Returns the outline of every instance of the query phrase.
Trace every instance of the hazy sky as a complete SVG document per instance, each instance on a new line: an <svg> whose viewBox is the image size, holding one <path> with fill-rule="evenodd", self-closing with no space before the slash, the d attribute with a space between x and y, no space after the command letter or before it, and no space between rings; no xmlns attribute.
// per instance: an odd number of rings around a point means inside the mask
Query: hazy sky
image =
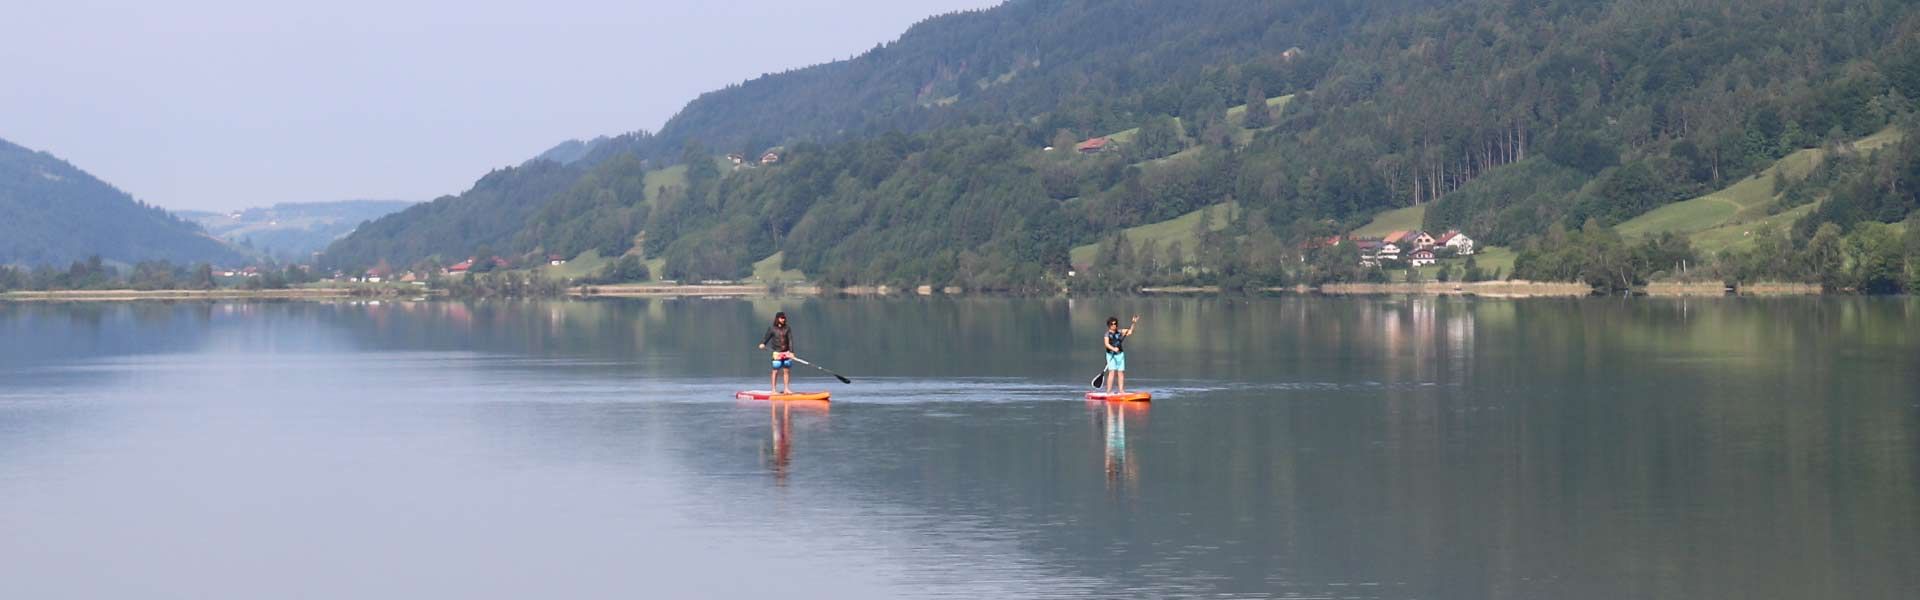
<svg viewBox="0 0 1920 600"><path fill-rule="evenodd" d="M934 14L995 5L1000 0L752 0L694 1L548 0L539 2L356 0L290 3L231 0L126 1L64 0L10 3L0 21L0 138L55 154L148 202L175 209L228 209L282 202L370 198L426 199L463 190L490 168L516 164L563 140L655 128L699 93L768 73L851 56L897 36L913 23Z"/></svg>

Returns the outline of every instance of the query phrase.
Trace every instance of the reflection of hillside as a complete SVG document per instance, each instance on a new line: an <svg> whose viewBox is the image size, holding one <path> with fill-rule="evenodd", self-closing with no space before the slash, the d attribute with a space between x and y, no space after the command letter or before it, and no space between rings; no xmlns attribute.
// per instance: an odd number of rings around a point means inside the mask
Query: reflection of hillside
<svg viewBox="0 0 1920 600"><path fill-rule="evenodd" d="M786 526L827 539L902 544L899 569L968 577L1055 577L1085 596L1299 596L1483 598L1747 597L1897 597L1920 586L1920 482L1916 302L1859 300L1723 301L1392 299L1182 299L918 299L668 300L100 306L106 308L0 305L0 334L49 337L54 358L127 352L204 352L209 341L233 342L221 352L381 350L390 371L347 360L355 391L393 388L435 400L419 407L438 420L453 412L505 457L546 467L589 465L595 477L656 468L666 455L691 492L725 516L780 510ZM766 363L752 347L772 310L793 313L804 353L858 377L1002 377L1025 386L1083 383L1099 318L1141 312L1144 335L1129 348L1146 386L1180 382L1151 411L1084 403L1068 390L1057 401L1007 400L989 393L928 399L871 397L859 385L837 390L833 418L644 385L640 378L759 383ZM37 351L11 342L6 366ZM323 361L307 376L332 381ZM450 379L429 369L466 369Z"/></svg>
<svg viewBox="0 0 1920 600"><path fill-rule="evenodd" d="M192 351L205 342L209 333L209 323L217 316L233 316L232 306L200 303L57 303L0 302L0 369L84 359Z"/></svg>

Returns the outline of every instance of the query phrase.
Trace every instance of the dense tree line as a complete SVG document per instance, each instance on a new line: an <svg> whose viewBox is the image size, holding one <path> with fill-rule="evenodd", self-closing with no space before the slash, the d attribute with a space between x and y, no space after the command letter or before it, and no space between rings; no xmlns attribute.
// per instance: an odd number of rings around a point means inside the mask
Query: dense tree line
<svg viewBox="0 0 1920 600"><path fill-rule="evenodd" d="M73 262L64 270L45 265L29 269L0 265L0 291L135 290L210 290L220 286L212 267L206 263L179 265L166 261L143 261L126 268L115 268L96 255L83 260ZM270 266L236 283L242 289L280 289L317 281L318 277L304 266L288 265L283 268Z"/></svg>
<svg viewBox="0 0 1920 600"><path fill-rule="evenodd" d="M563 283L527 272L516 272L510 271L475 274L459 277L435 279L430 285L450 296L461 298L507 298L558 297L567 292Z"/></svg>

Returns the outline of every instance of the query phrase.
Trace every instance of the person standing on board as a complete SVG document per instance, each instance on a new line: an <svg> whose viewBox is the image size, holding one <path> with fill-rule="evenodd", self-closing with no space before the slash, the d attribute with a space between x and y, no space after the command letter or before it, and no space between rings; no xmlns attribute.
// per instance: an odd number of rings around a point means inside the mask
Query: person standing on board
<svg viewBox="0 0 1920 600"><path fill-rule="evenodd" d="M1118 317L1110 317L1107 321L1107 329L1103 338L1103 346L1106 352L1106 369L1110 375L1106 378L1107 393L1125 393L1125 375L1126 365L1123 343L1136 331L1139 315L1134 315L1128 329L1120 329Z"/></svg>
<svg viewBox="0 0 1920 600"><path fill-rule="evenodd" d="M765 349L772 347L772 369L770 374L769 393L791 394L790 383L790 375L793 359L792 333L785 312L779 312L775 315L773 323L767 330L758 348ZM785 385L775 386L776 380L782 380Z"/></svg>

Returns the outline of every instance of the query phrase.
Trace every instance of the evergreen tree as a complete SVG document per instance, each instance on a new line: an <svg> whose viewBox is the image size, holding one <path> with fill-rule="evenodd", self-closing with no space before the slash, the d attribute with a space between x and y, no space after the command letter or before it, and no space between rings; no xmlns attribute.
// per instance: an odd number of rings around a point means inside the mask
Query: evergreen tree
<svg viewBox="0 0 1920 600"><path fill-rule="evenodd" d="M1268 99L1260 79L1254 79L1248 86L1245 98L1245 109L1242 126L1249 129L1261 129L1272 125L1273 120L1267 103Z"/></svg>

